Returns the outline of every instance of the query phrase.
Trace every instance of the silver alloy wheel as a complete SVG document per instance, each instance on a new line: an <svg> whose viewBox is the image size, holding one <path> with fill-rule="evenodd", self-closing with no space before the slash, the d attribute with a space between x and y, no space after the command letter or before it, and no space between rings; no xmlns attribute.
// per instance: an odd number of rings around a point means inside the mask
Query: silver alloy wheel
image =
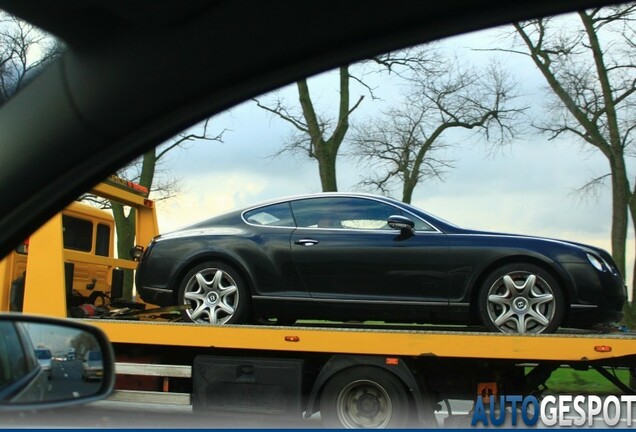
<svg viewBox="0 0 636 432"><path fill-rule="evenodd" d="M199 271L188 280L184 290L183 303L192 307L186 311L189 318L194 322L209 324L225 324L235 315L239 302L239 291L236 283L232 277L226 272L217 268L207 268Z"/></svg>
<svg viewBox="0 0 636 432"><path fill-rule="evenodd" d="M384 388L376 382L368 380L357 380L348 384L339 394L336 403L336 412L341 424L346 428L383 428L387 427L391 419L393 413L393 409L390 396Z"/></svg>
<svg viewBox="0 0 636 432"><path fill-rule="evenodd" d="M487 295L487 310L489 319L501 332L510 333L542 333L553 321L556 311L556 302L553 288L542 278L536 274L525 271L512 271L497 279L490 288Z"/></svg>

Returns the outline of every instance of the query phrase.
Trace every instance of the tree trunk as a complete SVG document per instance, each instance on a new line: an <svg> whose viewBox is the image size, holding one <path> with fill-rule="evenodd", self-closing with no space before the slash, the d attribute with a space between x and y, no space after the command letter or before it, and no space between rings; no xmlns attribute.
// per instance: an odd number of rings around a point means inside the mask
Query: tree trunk
<svg viewBox="0 0 636 432"><path fill-rule="evenodd" d="M111 200L112 209L117 235L117 251L119 259L124 259L131 260L130 251L135 245L136 225L136 211L132 208L126 217L124 210L124 206L120 203ZM142 163L142 167L139 184L145 187L150 191L152 186L157 159L156 154L156 148L144 154ZM133 292L134 274L132 270L124 270L124 278L122 294L124 299L131 301L133 298Z"/></svg>
<svg viewBox="0 0 636 432"><path fill-rule="evenodd" d="M409 204L411 204L413 192L417 184L417 182L409 181L405 179L403 186L403 191L402 202Z"/></svg>
<svg viewBox="0 0 636 432"><path fill-rule="evenodd" d="M626 244L628 221L628 215L630 196L630 192L623 159L619 157L610 160L610 164L612 175L612 224L611 228L612 252L612 256L616 264L624 279L626 279Z"/></svg>
<svg viewBox="0 0 636 432"><path fill-rule="evenodd" d="M306 132L309 136L311 141L310 156L316 158L319 166L319 173L323 192L337 192L336 160L339 149L347 133L349 126L349 117L352 111L358 106L362 99L361 97L353 108L349 108L349 80L348 67L344 66L339 68L340 74L340 97L337 123L332 136L328 139L323 138L324 131L316 113L314 107L306 80L297 81L299 100L307 126Z"/></svg>
<svg viewBox="0 0 636 432"><path fill-rule="evenodd" d="M631 300L632 306L636 308L636 260L634 260L634 265L633 270L631 290ZM629 202L629 206L632 222L632 226L636 232L636 203L634 200L634 193L632 193L631 198ZM623 278L626 279L626 274ZM635 241L635 248L636 246L636 239Z"/></svg>
<svg viewBox="0 0 636 432"><path fill-rule="evenodd" d="M337 150L335 152L331 151L331 142L323 142L316 152L316 158L318 162L320 179L323 192L337 192L336 166Z"/></svg>
<svg viewBox="0 0 636 432"><path fill-rule="evenodd" d="M612 256L619 270L625 279L626 276L625 270L626 268L626 242L628 217L625 194L620 185L617 185L613 180L612 185L612 196L613 194L612 211L611 242Z"/></svg>
<svg viewBox="0 0 636 432"><path fill-rule="evenodd" d="M117 236L117 254L120 259L126 259L130 260L130 251L134 245L136 229L136 217L135 210L132 208L126 217L123 205L117 202L111 202ZM125 269L124 272L124 277L122 294L122 298L132 302L133 296L133 271Z"/></svg>

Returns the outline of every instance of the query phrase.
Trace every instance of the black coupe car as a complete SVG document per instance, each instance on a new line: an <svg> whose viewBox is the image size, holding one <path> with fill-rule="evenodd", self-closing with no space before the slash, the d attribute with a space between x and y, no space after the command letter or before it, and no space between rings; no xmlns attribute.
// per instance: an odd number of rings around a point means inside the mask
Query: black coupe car
<svg viewBox="0 0 636 432"><path fill-rule="evenodd" d="M446 324L467 324L481 321L488 330L512 333L543 333L555 331L559 326L584 327L620 319L627 292L622 279L609 253L599 248L557 240L463 229L407 204L382 196L338 193L301 196L273 201L212 218L175 232L156 237L143 254L136 276L137 290L144 301L162 306L187 304L186 318L197 323L215 324L248 323L257 318L276 318L284 323L299 319L366 320Z"/></svg>

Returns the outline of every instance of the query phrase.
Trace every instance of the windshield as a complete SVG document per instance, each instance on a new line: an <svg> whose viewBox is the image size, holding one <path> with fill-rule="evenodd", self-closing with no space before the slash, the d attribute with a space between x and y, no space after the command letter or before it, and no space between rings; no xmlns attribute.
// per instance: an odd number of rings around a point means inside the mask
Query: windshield
<svg viewBox="0 0 636 432"><path fill-rule="evenodd" d="M61 42L45 32L29 23L18 19L0 10L0 106L28 85L50 64L63 54L66 48Z"/></svg>

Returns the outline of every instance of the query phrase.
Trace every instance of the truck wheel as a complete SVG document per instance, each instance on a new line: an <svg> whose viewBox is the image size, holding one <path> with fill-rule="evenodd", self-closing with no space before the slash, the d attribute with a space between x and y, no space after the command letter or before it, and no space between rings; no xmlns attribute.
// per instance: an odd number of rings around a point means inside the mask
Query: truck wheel
<svg viewBox="0 0 636 432"><path fill-rule="evenodd" d="M485 281L480 292L478 305L481 318L484 325L489 331L508 333L553 333L562 322L564 311L564 299L562 290L557 281L547 272L540 267L532 264L522 263L516 263L503 266L493 272Z"/></svg>
<svg viewBox="0 0 636 432"><path fill-rule="evenodd" d="M225 263L210 261L198 265L189 270L181 282L178 294L178 302L190 307L181 313L184 319L192 322L206 324L229 324L244 323L248 321L249 306L250 300L248 288L240 274Z"/></svg>
<svg viewBox="0 0 636 432"><path fill-rule="evenodd" d="M409 398L403 383L394 375L377 367L361 366L348 369L338 373L328 380L323 389L320 401L321 418L325 426L329 428L398 428L407 426L409 419Z"/></svg>

